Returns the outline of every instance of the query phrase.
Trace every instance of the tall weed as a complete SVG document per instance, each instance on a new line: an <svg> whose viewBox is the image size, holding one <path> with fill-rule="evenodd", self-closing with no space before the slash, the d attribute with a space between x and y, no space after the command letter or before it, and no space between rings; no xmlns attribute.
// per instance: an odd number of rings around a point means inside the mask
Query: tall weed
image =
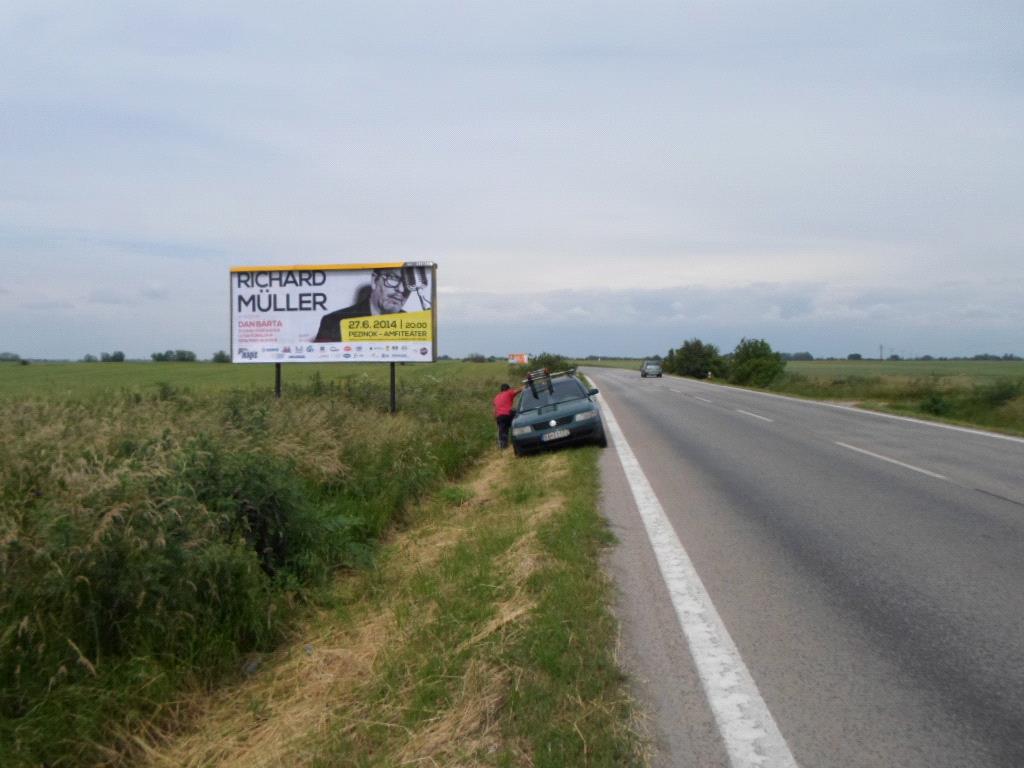
<svg viewBox="0 0 1024 768"><path fill-rule="evenodd" d="M164 383L142 392L125 388L101 398L28 398L0 403L0 598L0 765L96 763L114 725L123 728L156 716L182 686L205 686L236 667L246 653L274 646L298 606L337 569L366 564L376 540L414 498L462 470L492 442L488 403L496 384L483 372L476 377L444 382L420 375L401 391L407 410L388 415L387 390L363 375L338 382L320 378L288 388L281 402L261 391L204 392Z"/></svg>

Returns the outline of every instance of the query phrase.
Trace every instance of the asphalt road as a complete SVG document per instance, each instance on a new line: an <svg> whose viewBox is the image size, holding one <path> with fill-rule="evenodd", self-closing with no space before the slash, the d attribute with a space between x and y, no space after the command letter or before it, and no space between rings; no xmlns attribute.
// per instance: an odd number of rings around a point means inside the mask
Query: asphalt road
<svg viewBox="0 0 1024 768"><path fill-rule="evenodd" d="M615 416L796 761L804 767L1024 766L1024 442L675 378L641 379L638 372L593 368L586 370ZM623 660L647 709L657 766L728 766L727 752L671 606L613 447L603 454L604 510L621 542L608 562L619 591Z"/></svg>

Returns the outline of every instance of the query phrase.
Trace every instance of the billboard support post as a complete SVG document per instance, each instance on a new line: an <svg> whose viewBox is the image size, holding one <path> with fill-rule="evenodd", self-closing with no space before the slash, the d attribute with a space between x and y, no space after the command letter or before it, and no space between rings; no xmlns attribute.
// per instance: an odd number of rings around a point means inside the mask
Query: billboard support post
<svg viewBox="0 0 1024 768"><path fill-rule="evenodd" d="M390 412L393 414L397 412L396 378L396 364L393 362L390 363Z"/></svg>
<svg viewBox="0 0 1024 768"><path fill-rule="evenodd" d="M282 372L282 363L275 363L275 398L280 400L281 396Z"/></svg>

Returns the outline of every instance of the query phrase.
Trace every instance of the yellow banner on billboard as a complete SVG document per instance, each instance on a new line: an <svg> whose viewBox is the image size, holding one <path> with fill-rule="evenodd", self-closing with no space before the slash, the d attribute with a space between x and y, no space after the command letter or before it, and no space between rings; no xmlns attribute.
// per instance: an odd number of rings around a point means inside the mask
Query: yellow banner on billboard
<svg viewBox="0 0 1024 768"><path fill-rule="evenodd" d="M345 342L432 342L432 310L342 319L341 324L341 339Z"/></svg>

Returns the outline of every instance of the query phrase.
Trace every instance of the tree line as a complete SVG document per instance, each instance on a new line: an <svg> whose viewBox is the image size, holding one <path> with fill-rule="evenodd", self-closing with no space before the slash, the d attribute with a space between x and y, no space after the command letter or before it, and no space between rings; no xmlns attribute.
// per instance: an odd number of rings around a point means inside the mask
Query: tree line
<svg viewBox="0 0 1024 768"><path fill-rule="evenodd" d="M99 358L91 354L86 354L83 358L83 362L125 362L125 353L122 351L115 351L113 352L102 352Z"/></svg>
<svg viewBox="0 0 1024 768"><path fill-rule="evenodd" d="M168 350L164 352L155 352L150 355L154 362L194 362L197 358L196 354L189 350Z"/></svg>
<svg viewBox="0 0 1024 768"><path fill-rule="evenodd" d="M161 352L153 352L150 356L153 362L195 362L198 358L196 352L189 350L168 350ZM87 354L82 357L82 362L124 362L126 358L124 352L120 351L110 353L104 352L98 357L92 354ZM211 358L211 362L222 363L231 363L231 356L226 352L221 350L214 353Z"/></svg>
<svg viewBox="0 0 1024 768"><path fill-rule="evenodd" d="M1000 355L988 353L983 353L964 357L954 356L950 357L944 356L934 356L927 354L915 357L904 357L898 354L891 354L884 359L891 361L902 361L900 360L917 361L1022 361L1021 357L1011 353L1007 353ZM858 352L847 355L847 360L853 360L876 359L871 357L866 357Z"/></svg>

